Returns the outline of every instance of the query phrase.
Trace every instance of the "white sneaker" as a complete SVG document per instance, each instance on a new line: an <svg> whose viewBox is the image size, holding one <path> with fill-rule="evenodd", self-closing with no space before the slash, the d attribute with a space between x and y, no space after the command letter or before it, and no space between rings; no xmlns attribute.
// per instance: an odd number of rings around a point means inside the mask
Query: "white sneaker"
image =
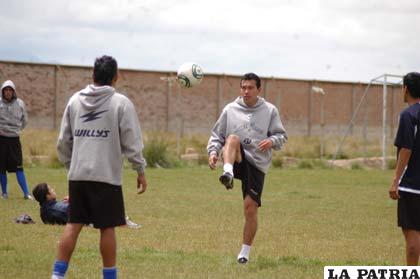
<svg viewBox="0 0 420 279"><path fill-rule="evenodd" d="M24 198L26 200L34 200L34 199L31 195L27 194L29 195L25 195Z"/></svg>
<svg viewBox="0 0 420 279"><path fill-rule="evenodd" d="M137 224L130 220L128 216L126 216L126 224L128 228L138 229L142 227L140 224Z"/></svg>

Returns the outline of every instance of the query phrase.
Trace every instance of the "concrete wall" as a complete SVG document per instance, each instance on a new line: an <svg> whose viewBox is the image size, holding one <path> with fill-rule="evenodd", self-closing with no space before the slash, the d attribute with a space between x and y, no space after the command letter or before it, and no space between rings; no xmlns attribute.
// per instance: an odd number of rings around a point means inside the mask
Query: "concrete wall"
<svg viewBox="0 0 420 279"><path fill-rule="evenodd" d="M143 71L120 69L120 77L116 89L130 98L136 107L144 131L180 131L185 135L200 133L207 134L226 103L233 100L239 93L240 76L207 74L199 86L189 89L180 88L176 83L169 83L161 79L175 76L175 72ZM342 134L347 126L368 84L340 82L263 78L263 97L278 107L284 124L289 134L310 135L318 135L321 131L321 102L324 101L325 132L332 134ZM70 96L91 82L92 68L75 66L26 63L0 61L0 80L12 79L17 87L18 95L26 103L29 115L29 127L55 129L59 127L63 111ZM382 122L382 86L375 85L370 88L369 93L357 116L353 133L359 133L363 130L380 134ZM399 111L404 107L400 88L388 88L388 135L393 136L397 124ZM315 85L323 88L326 94L323 98L320 94L311 93L310 88Z"/></svg>

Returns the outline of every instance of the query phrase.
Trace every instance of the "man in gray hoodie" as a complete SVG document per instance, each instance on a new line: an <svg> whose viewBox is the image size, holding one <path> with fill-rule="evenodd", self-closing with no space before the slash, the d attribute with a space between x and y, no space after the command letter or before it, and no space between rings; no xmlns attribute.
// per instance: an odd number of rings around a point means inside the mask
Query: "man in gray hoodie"
<svg viewBox="0 0 420 279"><path fill-rule="evenodd" d="M22 151L20 139L20 133L25 127L27 123L27 114L24 102L17 97L15 84L10 80L8 80L3 83L1 88L0 109L0 182L2 190L2 198L8 199L7 186L7 176L6 172L15 172L16 174L17 180L23 192L25 199L31 199L23 169Z"/></svg>
<svg viewBox="0 0 420 279"><path fill-rule="evenodd" d="M261 205L261 196L263 188L265 174L270 166L272 157L272 149L279 150L287 140L287 136L280 119L279 113L276 107L258 96L261 92L261 80L255 73L247 73L242 78L240 84L240 96L233 102L226 105L212 130L207 149L209 156L209 165L211 169L215 169L219 154L223 159L223 173L218 180L228 189L233 189L233 178L241 179L242 183L242 190L244 202L244 210L245 222L243 232L243 243L242 248L237 258L238 263L247 264L251 246L257 231L258 209Z"/></svg>
<svg viewBox="0 0 420 279"><path fill-rule="evenodd" d="M117 61L111 56L103 56L96 59L93 72L93 82L84 89L76 93L70 98L63 115L57 146L59 160L68 168L69 192L69 218L58 245L58 252L54 267L52 278L64 278L72 254L79 234L85 224L92 224L96 228L100 229L100 247L103 263L103 278L117 278L116 259L116 240L114 227L126 224L121 184L123 156L127 157L133 168L137 173L137 186L139 195L146 190L147 184L144 171L146 162L142 155L143 144L138 117L133 104L128 98L116 92L114 88L118 77Z"/></svg>

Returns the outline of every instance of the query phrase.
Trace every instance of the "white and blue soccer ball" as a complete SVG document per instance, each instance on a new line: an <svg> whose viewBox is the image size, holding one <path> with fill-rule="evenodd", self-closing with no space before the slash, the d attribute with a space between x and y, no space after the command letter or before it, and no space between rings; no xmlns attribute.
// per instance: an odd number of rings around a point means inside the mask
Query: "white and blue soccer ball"
<svg viewBox="0 0 420 279"><path fill-rule="evenodd" d="M200 84L203 79L204 74L202 69L198 64L191 62L187 62L189 63L185 63L180 66L177 72L177 80L181 87L184 87L189 88L197 85Z"/></svg>

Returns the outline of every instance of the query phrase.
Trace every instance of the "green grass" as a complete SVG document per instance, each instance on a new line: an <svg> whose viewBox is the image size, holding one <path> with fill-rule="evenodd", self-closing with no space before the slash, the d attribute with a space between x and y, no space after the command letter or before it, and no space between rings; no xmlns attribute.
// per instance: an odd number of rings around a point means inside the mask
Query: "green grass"
<svg viewBox="0 0 420 279"><path fill-rule="evenodd" d="M193 165L207 165L208 160L206 148L209 135L198 135L181 137L178 142L176 134L172 133L158 132L147 132L143 134L145 147L143 154L149 163L149 167L177 167ZM22 133L21 138L23 149L24 165L27 167L44 167L55 168L60 167L56 152L56 144L58 131L27 129ZM326 168L326 164L318 160L320 157L320 137L290 136L289 140L282 150L273 154L273 167L287 168L291 167L285 163L284 157L288 157L297 158L299 162L297 168ZM381 142L379 138L372 137L366 143L359 137L348 137L344 143L341 153L337 155L337 159L346 159L360 157L376 157L381 156ZM339 143L340 137L330 135L325 137L325 142L324 159L332 159ZM193 153L199 153L198 161L188 162L180 160L179 156L187 152L189 150L193 150ZM395 149L392 145L393 140L388 140L388 154L391 155L395 154ZM396 164L391 160L387 167L391 168Z"/></svg>
<svg viewBox="0 0 420 279"><path fill-rule="evenodd" d="M263 196L263 204L259 213L259 229L251 254L251 262L246 266L239 266L235 261L240 247L243 222L242 201L239 181L235 181L234 191L226 191L218 182L219 171L213 173L205 168L147 169L148 191L140 196L135 194L135 175L130 169L124 172L124 195L127 215L144 227L138 230L118 228L118 265L120 278L322 278L324 265L404 265L404 242L401 232L396 226L396 203L387 198L387 191L392 175L391 171L295 169L287 170L272 169L267 176ZM24 201L13 174L9 176L9 200L0 200L0 278L49 278L56 251L56 244L62 231L62 226L43 225L40 220L37 202ZM101 278L101 261L98 249L98 230L85 228L82 232L68 272L68 278ZM26 172L30 185L45 181L54 186L60 197L66 194L66 173L64 169L28 168ZM13 223L13 218L23 213L29 213L38 223L32 225L21 225Z"/></svg>

